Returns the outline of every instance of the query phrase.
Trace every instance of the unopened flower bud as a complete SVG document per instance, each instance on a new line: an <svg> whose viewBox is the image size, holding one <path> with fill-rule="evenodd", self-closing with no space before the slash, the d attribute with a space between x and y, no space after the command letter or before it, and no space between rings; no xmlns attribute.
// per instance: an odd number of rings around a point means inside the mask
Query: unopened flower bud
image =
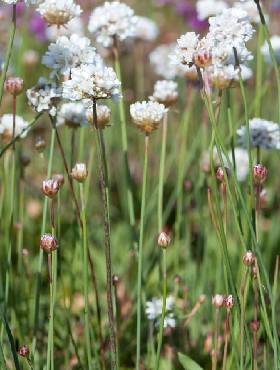
<svg viewBox="0 0 280 370"><path fill-rule="evenodd" d="M200 304L203 304L206 300L206 295L204 294L202 294L200 295L198 300Z"/></svg>
<svg viewBox="0 0 280 370"><path fill-rule="evenodd" d="M49 254L57 249L57 241L55 237L53 235L49 234L45 234L41 236L40 242L40 246L45 252Z"/></svg>
<svg viewBox="0 0 280 370"><path fill-rule="evenodd" d="M266 167L260 164L258 164L253 167L253 175L254 181L256 185L260 185L264 183L267 177L268 172Z"/></svg>
<svg viewBox="0 0 280 370"><path fill-rule="evenodd" d="M23 357L28 358L30 354L29 348L25 345L22 345L19 349L18 354Z"/></svg>
<svg viewBox="0 0 280 370"><path fill-rule="evenodd" d="M86 164L82 163L77 163L74 167L71 172L71 176L76 180L81 183L85 181L88 175L88 173L87 169Z"/></svg>
<svg viewBox="0 0 280 370"><path fill-rule="evenodd" d="M24 80L18 77L11 77L5 80L4 87L5 91L13 96L16 96L22 93L24 86Z"/></svg>
<svg viewBox="0 0 280 370"><path fill-rule="evenodd" d="M217 180L221 182L225 182L225 175L224 171L222 167L218 167L217 171L216 172L216 176ZM230 173L228 168L225 167L225 170L228 177Z"/></svg>
<svg viewBox="0 0 280 370"><path fill-rule="evenodd" d="M36 140L35 145L35 149L40 153L42 153L44 150L46 146L46 143L44 139L40 137L39 136Z"/></svg>
<svg viewBox="0 0 280 370"><path fill-rule="evenodd" d="M182 281L182 279L180 275L176 274L174 278L174 283L179 285Z"/></svg>
<svg viewBox="0 0 280 370"><path fill-rule="evenodd" d="M212 297L212 304L217 308L221 308L223 306L224 302L224 296L220 294L216 294L216 295Z"/></svg>
<svg viewBox="0 0 280 370"><path fill-rule="evenodd" d="M259 330L260 326L260 322L256 320L254 320L250 322L250 327L253 332L257 332Z"/></svg>
<svg viewBox="0 0 280 370"><path fill-rule="evenodd" d="M64 178L63 174L54 174L52 177L52 179L58 182L59 184L60 189L64 184Z"/></svg>
<svg viewBox="0 0 280 370"><path fill-rule="evenodd" d="M248 251L244 254L243 259L243 261L244 265L249 266L253 265L253 264L255 261L255 255L252 251Z"/></svg>
<svg viewBox="0 0 280 370"><path fill-rule="evenodd" d="M205 68L210 65L212 61L212 57L211 53L207 50L200 50L199 52L195 53L193 61L196 66L200 68Z"/></svg>
<svg viewBox="0 0 280 370"><path fill-rule="evenodd" d="M117 274L113 274L112 278L112 282L115 287L119 282L119 276Z"/></svg>
<svg viewBox="0 0 280 370"><path fill-rule="evenodd" d="M58 192L59 190L59 182L53 179L48 179L43 181L42 190L43 194L50 198L54 198Z"/></svg>
<svg viewBox="0 0 280 370"><path fill-rule="evenodd" d="M252 276L254 280L255 278L256 280L257 276L258 271L256 266L253 266L252 269Z"/></svg>
<svg viewBox="0 0 280 370"><path fill-rule="evenodd" d="M228 295L230 296L225 297L224 301L224 305L227 309L231 309L234 305L234 299L232 295Z"/></svg>
<svg viewBox="0 0 280 370"><path fill-rule="evenodd" d="M23 64L27 67L33 67L37 65L39 63L40 59L39 53L33 50L27 50L23 55Z"/></svg>
<svg viewBox="0 0 280 370"><path fill-rule="evenodd" d="M169 233L164 231L163 231L159 234L158 239L158 246L163 248L167 248L170 244L171 242L171 238Z"/></svg>

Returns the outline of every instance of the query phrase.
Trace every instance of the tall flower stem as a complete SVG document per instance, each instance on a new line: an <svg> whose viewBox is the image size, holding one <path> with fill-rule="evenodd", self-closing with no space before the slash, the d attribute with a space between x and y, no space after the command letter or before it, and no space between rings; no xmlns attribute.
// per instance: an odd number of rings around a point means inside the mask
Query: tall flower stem
<svg viewBox="0 0 280 370"><path fill-rule="evenodd" d="M253 369L256 370L257 370L258 366L257 365L257 331L258 331L256 326L254 329L253 327ZM258 318L257 314L258 306L258 291L257 282L253 281L254 291L254 325L257 326L258 324Z"/></svg>
<svg viewBox="0 0 280 370"><path fill-rule="evenodd" d="M158 203L158 230L159 234L162 230L163 226L163 203L164 181L165 160L166 156L166 149L168 122L168 112L166 112L164 116L162 132L162 143L161 150L160 165L159 176Z"/></svg>
<svg viewBox="0 0 280 370"><path fill-rule="evenodd" d="M225 332L225 341L223 357L223 365L222 370L226 370L227 360L228 350L228 346L230 334L230 309L227 309L226 314Z"/></svg>
<svg viewBox="0 0 280 370"><path fill-rule="evenodd" d="M144 167L143 172L142 191L141 208L140 231L139 243L138 264L138 268L137 291L137 341L136 364L136 370L140 369L141 340L141 311L142 289L142 273L143 251L144 227L145 216L146 200L147 175L148 162L149 142L149 136L150 135L146 134L145 139L145 146Z"/></svg>
<svg viewBox="0 0 280 370"><path fill-rule="evenodd" d="M96 129L97 135L96 134L97 140L99 167L100 184L102 196L103 209L104 225L105 252L106 266L106 284L107 306L109 326L110 337L111 359L111 369L117 369L117 359L116 336L114 318L113 303L112 280L112 272L111 249L110 220L109 188L109 184L107 162L105 146L104 140L103 133L102 129L98 128L97 121L97 113L96 100L93 100L93 123Z"/></svg>
<svg viewBox="0 0 280 370"><path fill-rule="evenodd" d="M128 142L127 138L126 117L125 108L123 99L120 99L119 105L119 109L121 129L122 145L123 157L125 176L126 193L128 210L129 221L131 229L131 232L134 246L135 250L137 247L135 227L135 216L134 203L132 189L131 176L129 167L128 156ZM118 49L117 40L115 40L113 48L114 57L115 61L115 68L118 79L122 82L121 70L119 57L119 53Z"/></svg>
<svg viewBox="0 0 280 370"><path fill-rule="evenodd" d="M245 322L245 294L247 285L248 277L248 270L246 270L244 280L242 281L241 288L241 310L240 329L240 370L243 370L244 368L244 342Z"/></svg>
<svg viewBox="0 0 280 370"><path fill-rule="evenodd" d="M216 308L215 317L215 324L214 343L214 350L212 354L212 370L216 370L217 368L218 347L219 330L220 326L220 309L218 308Z"/></svg>
<svg viewBox="0 0 280 370"><path fill-rule="evenodd" d="M41 281L41 274L43 259L43 251L44 250L40 249L37 269L36 276L35 300L34 313L33 341L32 344L32 353L35 354L37 338L37 333L39 322L40 295ZM53 160L54 149L55 139L55 129L52 129L51 134L51 141L50 146L49 157L48 162L47 177L50 178L52 172ZM48 204L48 200L46 197L44 200L43 212L43 216L41 230L41 235L45 234L46 226L47 214Z"/></svg>
<svg viewBox="0 0 280 370"><path fill-rule="evenodd" d="M164 323L166 313L166 309L167 289L167 278L166 259L166 248L163 248L163 294L162 309L162 313L161 317L159 334L158 339L158 343L156 361L156 365L155 369L158 370L159 368L160 360L160 356L162 344L163 337Z"/></svg>
<svg viewBox="0 0 280 370"><path fill-rule="evenodd" d="M15 3L12 7L12 22L10 30L9 39L8 45L6 53L5 62L3 70L1 74L0 85L0 104L1 106L3 96L4 86L9 65L13 47L14 40L16 29L16 5Z"/></svg>
<svg viewBox="0 0 280 370"><path fill-rule="evenodd" d="M84 192L83 185L84 184L80 183L80 195L82 214L81 213L83 226L82 230L83 244L83 279L84 293L85 305L84 309L85 321L85 337L86 343L87 361L88 369L90 370L92 369L91 348L90 338L89 315L89 305L88 294L89 290L88 283L88 250L87 231L86 210L84 198ZM99 344L102 345L102 343Z"/></svg>

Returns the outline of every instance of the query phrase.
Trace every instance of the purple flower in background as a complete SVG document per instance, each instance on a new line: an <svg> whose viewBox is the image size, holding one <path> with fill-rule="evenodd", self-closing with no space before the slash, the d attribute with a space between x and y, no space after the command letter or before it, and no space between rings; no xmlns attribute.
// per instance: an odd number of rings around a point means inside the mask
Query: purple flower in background
<svg viewBox="0 0 280 370"><path fill-rule="evenodd" d="M29 32L34 34L39 41L45 41L47 40L46 33L46 27L47 27L45 22L39 13L33 13L31 16L31 18L29 24Z"/></svg>
<svg viewBox="0 0 280 370"><path fill-rule="evenodd" d="M193 29L198 31L205 30L208 26L208 22L199 20L197 14L195 6L183 0L177 0L176 7L177 12L185 19L186 23L190 25Z"/></svg>

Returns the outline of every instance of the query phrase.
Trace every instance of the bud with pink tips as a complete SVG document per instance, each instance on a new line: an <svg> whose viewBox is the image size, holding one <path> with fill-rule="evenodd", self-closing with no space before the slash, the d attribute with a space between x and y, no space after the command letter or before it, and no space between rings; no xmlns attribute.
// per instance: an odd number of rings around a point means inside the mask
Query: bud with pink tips
<svg viewBox="0 0 280 370"><path fill-rule="evenodd" d="M268 172L266 167L260 164L258 164L253 167L253 175L254 181L256 185L261 185L266 181Z"/></svg>
<svg viewBox="0 0 280 370"><path fill-rule="evenodd" d="M59 190L60 186L58 181L53 179L48 179L43 181L42 190L43 194L51 199L55 197Z"/></svg>

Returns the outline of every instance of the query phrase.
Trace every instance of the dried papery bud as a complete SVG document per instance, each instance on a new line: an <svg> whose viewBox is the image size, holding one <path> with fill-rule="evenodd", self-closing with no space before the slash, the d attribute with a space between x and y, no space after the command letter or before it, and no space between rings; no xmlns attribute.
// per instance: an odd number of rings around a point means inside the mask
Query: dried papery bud
<svg viewBox="0 0 280 370"><path fill-rule="evenodd" d="M45 234L41 236L40 242L40 246L45 252L49 254L57 249L57 241L55 237L53 235L49 234Z"/></svg>
<svg viewBox="0 0 280 370"><path fill-rule="evenodd" d="M38 137L37 139L36 137L35 148L39 153L42 153L44 150L46 146L46 143L44 139L40 137Z"/></svg>
<svg viewBox="0 0 280 370"><path fill-rule="evenodd" d="M42 190L43 194L50 198L54 198L58 192L59 190L59 182L53 179L48 179L43 181Z"/></svg>
<svg viewBox="0 0 280 370"><path fill-rule="evenodd" d="M224 171L222 167L218 167L217 171L216 172L216 176L217 180L221 182L225 182L225 175ZM228 177L230 174L230 173L229 169L225 167L225 170Z"/></svg>
<svg viewBox="0 0 280 370"><path fill-rule="evenodd" d="M205 49L205 50L202 49L195 53L194 56L193 61L196 66L200 68L205 68L211 64L212 62L212 56L210 51Z"/></svg>
<svg viewBox="0 0 280 370"><path fill-rule="evenodd" d="M260 185L264 183L266 180L268 172L265 166L261 165L262 164L258 164L253 167L253 175L254 181L256 185Z"/></svg>
<svg viewBox="0 0 280 370"><path fill-rule="evenodd" d="M18 354L23 357L28 358L30 354L29 348L25 345L22 345L19 349Z"/></svg>
<svg viewBox="0 0 280 370"><path fill-rule="evenodd" d="M224 296L220 294L216 294L216 295L212 297L212 304L217 308L221 308L224 304Z"/></svg>
<svg viewBox="0 0 280 370"><path fill-rule="evenodd" d="M77 163L74 167L71 172L71 176L76 180L81 183L85 181L88 175L88 173L87 169L86 164L82 163Z"/></svg>
<svg viewBox="0 0 280 370"><path fill-rule="evenodd" d="M60 189L64 184L64 178L63 174L54 174L52 177L52 179L58 182L59 184Z"/></svg>
<svg viewBox="0 0 280 370"><path fill-rule="evenodd" d="M230 295L224 298L224 305L227 309L231 309L234 305L234 299L232 295Z"/></svg>
<svg viewBox="0 0 280 370"><path fill-rule="evenodd" d="M207 298L205 294L202 294L200 295L198 300L200 304L202 304L206 301L206 297Z"/></svg>
<svg viewBox="0 0 280 370"><path fill-rule="evenodd" d="M30 164L31 160L29 156L23 154L20 159L21 161L22 166L25 167L26 167Z"/></svg>
<svg viewBox="0 0 280 370"><path fill-rule="evenodd" d="M250 322L250 327L253 332L257 332L259 330L260 326L260 322L256 320L254 320Z"/></svg>
<svg viewBox="0 0 280 370"><path fill-rule="evenodd" d="M11 94L12 96L16 96L22 93L22 92L24 88L24 80L18 77L11 77L5 80L4 86L5 92Z"/></svg>
<svg viewBox="0 0 280 370"><path fill-rule="evenodd" d="M254 264L255 260L255 255L252 251L248 251L244 254L243 259L243 261L244 265L248 266L252 266Z"/></svg>
<svg viewBox="0 0 280 370"><path fill-rule="evenodd" d="M115 287L119 282L119 276L115 274L113 274L112 278L112 282Z"/></svg>
<svg viewBox="0 0 280 370"><path fill-rule="evenodd" d="M165 231L163 231L159 234L158 239L158 246L162 248L166 248L170 245L171 241L171 238L169 233Z"/></svg>

